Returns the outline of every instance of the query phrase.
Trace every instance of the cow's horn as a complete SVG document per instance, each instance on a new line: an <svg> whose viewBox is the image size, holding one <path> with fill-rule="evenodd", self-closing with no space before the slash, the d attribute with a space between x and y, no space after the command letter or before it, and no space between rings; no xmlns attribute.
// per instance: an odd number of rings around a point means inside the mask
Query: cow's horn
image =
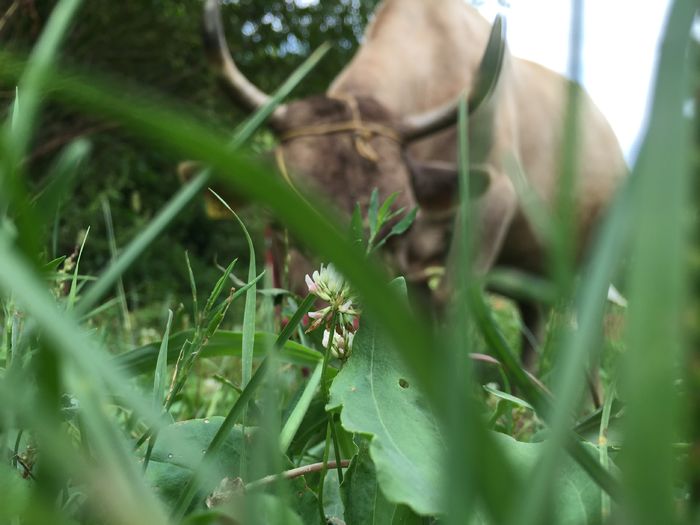
<svg viewBox="0 0 700 525"><path fill-rule="evenodd" d="M480 63L473 88L468 101L469 113L474 112L492 93L496 85L501 72L505 53L505 22L499 14L494 21L486 49ZM401 129L403 140L407 142L420 139L453 125L457 119L458 108L462 95L446 104L420 114L409 115L403 119Z"/></svg>
<svg viewBox="0 0 700 525"><path fill-rule="evenodd" d="M220 0L206 0L204 8L204 42L207 53L211 62L216 66L230 93L238 103L248 110L255 111L270 101L270 96L262 91L245 77L237 67L231 55L225 36L221 15ZM279 105L269 119L273 124L282 123L287 108L283 105Z"/></svg>

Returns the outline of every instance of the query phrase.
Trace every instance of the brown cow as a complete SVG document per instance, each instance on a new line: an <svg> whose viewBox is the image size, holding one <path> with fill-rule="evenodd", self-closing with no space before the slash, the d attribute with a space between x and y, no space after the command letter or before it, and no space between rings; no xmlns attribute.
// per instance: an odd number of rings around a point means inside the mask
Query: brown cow
<svg viewBox="0 0 700 525"><path fill-rule="evenodd" d="M396 204L410 208L419 203L420 212L413 228L389 248L400 272L418 281L427 265L444 264L454 212L457 150L455 118L457 101L464 92L475 98L475 86L484 80L479 73L490 32L489 22L463 0L384 0L379 6L356 55L332 83L326 94L295 101L277 108L268 123L281 140L276 157L295 185L316 189L349 215L357 201L366 209L372 189L376 187L384 198L394 192L401 192ZM491 96L471 114L469 134L473 173L488 177L485 192L475 201L477 238L475 265L481 273L498 264L541 274L547 268L544 247L522 207L507 167L516 162L533 192L547 205L554 202L561 162L562 136L570 81L537 64L510 56L506 51L498 84ZM582 129L578 152L580 174L574 198L579 250L586 243L595 222L611 198L626 168L617 140L605 118L586 95L581 96L580 114ZM207 0L205 7L205 36L208 50L228 88L239 103L252 111L270 99L238 70L227 47L221 21L219 0ZM293 254L291 282L301 284L306 269L299 254ZM533 329L537 321L532 308L522 308L526 323Z"/></svg>

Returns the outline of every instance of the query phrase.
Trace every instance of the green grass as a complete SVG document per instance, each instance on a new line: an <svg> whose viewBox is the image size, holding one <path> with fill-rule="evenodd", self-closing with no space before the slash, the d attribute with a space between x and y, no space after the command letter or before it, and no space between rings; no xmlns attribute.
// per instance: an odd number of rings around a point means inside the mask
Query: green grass
<svg viewBox="0 0 700 525"><path fill-rule="evenodd" d="M639 162L611 208L578 279L567 252L567 225L555 232L552 282L500 274L493 281L555 304L540 365L545 385L534 379L518 364L519 323L510 302L483 293L483 284L465 271L459 278L457 299L443 326L434 326L411 310L402 280L391 282L371 255L378 226L363 235L357 222L351 239L322 202L315 208L251 158L245 146L254 131L324 54L319 50L278 90L273 101L226 138L147 93L125 97L107 80L64 70L55 59L80 2L61 0L33 54L25 61L0 51L0 77L18 85L16 102L8 113L0 142L0 485L0 523L215 523L222 515L247 523L320 523L323 515L352 523L422 523L436 516L446 523L694 523L697 506L684 464L689 444L686 403L694 396L682 373L689 354L684 338L689 234L681 225L697 205L688 200L690 176L689 126L681 111L688 92L686 50L694 6L689 0L674 1L662 52L654 108ZM314 308L315 297L282 299L281 315L274 315L249 237L245 286L236 286L230 278L236 261L224 270L212 290L198 290L198 277L189 269L192 298L174 297L130 312L120 280L138 258L147 256L154 240L212 179L264 205L310 250L336 267L351 282L363 318L350 356L333 357L331 345L303 328L304 315ZM22 160L47 97L93 116L112 120L149 145L211 166L183 188L128 246L113 246L113 259L99 276L80 275L79 256L48 262L57 198L71 195L71 178L90 147L81 141L66 147L52 171L52 191L34 200L27 192ZM469 201L465 196L454 250L463 268L469 268ZM629 310L607 305L608 282L622 273L629 287ZM602 379L605 407L595 411L586 388L586 369L592 361ZM461 110L461 195L469 195L466 109ZM374 200L373 222L391 211ZM565 207L571 172L559 194ZM340 312L330 311L327 326L340 322ZM222 505L208 507L212 493ZM630 263L620 265L629 250Z"/></svg>

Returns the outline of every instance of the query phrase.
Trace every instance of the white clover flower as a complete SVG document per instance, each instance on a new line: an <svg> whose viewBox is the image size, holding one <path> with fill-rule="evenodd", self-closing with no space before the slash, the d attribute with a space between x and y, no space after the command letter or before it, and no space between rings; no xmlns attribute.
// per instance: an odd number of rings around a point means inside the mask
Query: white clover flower
<svg viewBox="0 0 700 525"><path fill-rule="evenodd" d="M325 266L321 265L321 269L313 272L312 276L306 275L305 279L309 292L330 303L336 302L339 297L345 299L350 296L350 289L349 285L341 274L336 270L332 264Z"/></svg>
<svg viewBox="0 0 700 525"><path fill-rule="evenodd" d="M314 320L307 331L312 331L324 324L328 325L335 314L338 324L343 329L352 326L359 313L353 305L353 298L350 286L341 274L330 264L324 267L322 264L320 270L314 271L312 275L306 275L305 279L309 292L330 304L317 311L308 313L310 318Z"/></svg>
<svg viewBox="0 0 700 525"><path fill-rule="evenodd" d="M352 346L355 334L349 331L345 331L341 334L334 332L333 337L333 341L331 345L331 354L338 359L345 360L349 355L352 350ZM328 330L324 330L322 342L324 347L328 347L330 337L330 333Z"/></svg>

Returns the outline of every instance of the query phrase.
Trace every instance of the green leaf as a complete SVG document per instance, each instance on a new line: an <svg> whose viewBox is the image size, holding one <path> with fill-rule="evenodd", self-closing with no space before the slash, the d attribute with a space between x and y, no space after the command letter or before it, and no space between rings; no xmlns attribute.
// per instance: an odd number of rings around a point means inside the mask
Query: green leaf
<svg viewBox="0 0 700 525"><path fill-rule="evenodd" d="M341 424L347 431L370 435L370 455L376 467L377 479L388 501L406 504L423 516L439 514L442 509L442 468L445 452L439 430L424 398L418 389L413 375L408 372L397 352L377 326L363 316L362 325L355 336L352 354L332 384L327 411L342 407Z"/></svg>
<svg viewBox="0 0 700 525"><path fill-rule="evenodd" d="M377 216L377 231L381 229L385 221L389 220L396 212L390 214L390 208L397 198L400 192L394 192L384 201L379 209Z"/></svg>
<svg viewBox="0 0 700 525"><path fill-rule="evenodd" d="M187 525L250 524L311 525L300 517L282 498L268 494L249 494L244 497L234 497L230 502L205 513L200 513L187 518L183 523Z"/></svg>
<svg viewBox="0 0 700 525"><path fill-rule="evenodd" d="M165 399L167 384L167 369L168 347L169 336L173 318L173 314L172 310L168 310L168 319L166 325L165 332L159 350L154 376L153 397L156 409L160 409Z"/></svg>
<svg viewBox="0 0 700 525"><path fill-rule="evenodd" d="M327 517L330 522L338 522L335 520L342 520L345 511L338 478L338 473L336 469L329 469L324 479L323 502L325 516Z"/></svg>
<svg viewBox="0 0 700 525"><path fill-rule="evenodd" d="M378 189L374 188L372 192L370 197L370 201L368 209L368 217L370 233L370 239L374 238L378 230L377 225L378 218L379 196Z"/></svg>
<svg viewBox="0 0 700 525"><path fill-rule="evenodd" d="M344 517L346 525L362 525L370 523L384 524L391 523L396 509L396 505L388 502L380 490L378 485L375 467L370 457L368 445L366 441L360 446L359 452L353 459L345 475L344 481L341 487L341 493L345 507Z"/></svg>
<svg viewBox="0 0 700 525"><path fill-rule="evenodd" d="M601 502L601 490L582 468L569 458L565 456L558 466L555 476L556 484L559 490L553 492L554 523L596 524L600 522ZM519 442L509 436L494 432L497 442L511 460L520 476L525 480L531 479L531 475L539 466L542 455L547 449L547 443L527 443ZM585 444L586 453L597 456L597 448L589 444Z"/></svg>
<svg viewBox="0 0 700 525"><path fill-rule="evenodd" d="M224 419L223 417L214 417L209 419L197 419L180 422L167 426L161 430L152 452L146 476L151 485L155 488L162 500L172 508L183 486L190 478L194 469L199 465L203 454L219 429ZM200 497L210 493L224 477L235 478L239 476L240 457L242 449L243 433L242 428L236 424L218 449L212 462L212 470L200 489ZM254 432L249 428L246 432L246 438L250 439Z"/></svg>
<svg viewBox="0 0 700 525"><path fill-rule="evenodd" d="M225 270L218 280L211 293L204 308L203 315L206 318L212 309L214 304L221 294L225 286L229 280L229 277L238 259L234 259ZM255 280L255 275L253 275L253 280ZM189 259L188 261L188 270L189 268Z"/></svg>
<svg viewBox="0 0 700 525"><path fill-rule="evenodd" d="M379 242L374 246L372 251L376 250L385 244L388 239L396 235L400 235L404 233L411 226L415 220L419 208L416 207L406 214L400 221L395 224L387 235Z"/></svg>
<svg viewBox="0 0 700 525"><path fill-rule="evenodd" d="M154 369L157 359L160 342L156 342L130 351L115 357L113 362L118 368L122 368L134 375L146 373ZM210 338L206 346L202 349L200 357L234 356L240 356L242 347L242 333L223 330L218 330ZM286 341L280 353L280 358L287 361L303 366L315 366L323 357L321 353L293 341ZM193 329L173 334L170 338L168 353L168 363L174 363L178 357L179 349L185 341L192 338L194 333ZM254 352L256 357L263 357L276 338L274 334L260 332L255 334L255 343Z"/></svg>
<svg viewBox="0 0 700 525"><path fill-rule="evenodd" d="M483 385L483 389L487 392L498 398L506 401L514 405L534 411L534 408L528 402L510 394L503 392L492 387L488 385Z"/></svg>
<svg viewBox="0 0 700 525"><path fill-rule="evenodd" d="M362 215L360 205L356 204L351 218L350 229L350 238L353 243L358 246L362 246L364 243L364 231Z"/></svg>
<svg viewBox="0 0 700 525"><path fill-rule="evenodd" d="M3 499L3 505L0 505L0 522L5 523L10 523L19 516L23 514L32 501L31 485L25 480L20 477L15 469L10 469L9 465L4 462L0 464L0 493Z"/></svg>

